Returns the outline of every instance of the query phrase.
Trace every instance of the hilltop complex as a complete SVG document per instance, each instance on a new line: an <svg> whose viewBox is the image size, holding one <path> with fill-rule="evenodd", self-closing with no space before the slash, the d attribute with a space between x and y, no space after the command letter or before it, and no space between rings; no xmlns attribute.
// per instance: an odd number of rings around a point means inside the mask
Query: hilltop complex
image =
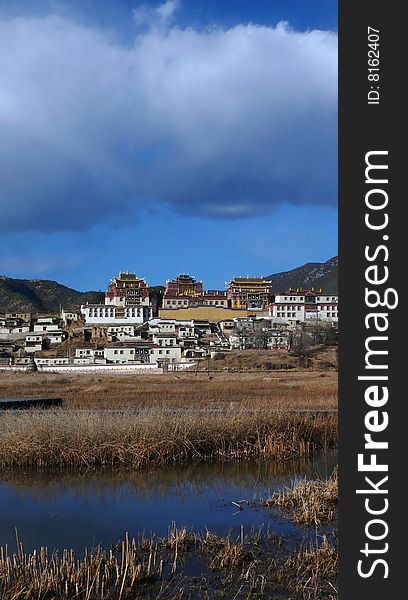
<svg viewBox="0 0 408 600"><path fill-rule="evenodd" d="M254 348L282 350L289 350L297 340L305 344L309 338L315 340L334 339L338 320L338 296L325 294L322 290L290 289L283 293L273 293L270 281L261 277L232 277L225 290L205 290L202 282L185 273L167 281L160 306L154 311L147 279L130 272L120 272L118 276L110 280L103 304L83 304L78 311L60 309L60 313L0 313L0 369L12 369L35 368L39 370L102 368L141 369L164 368L186 368L205 357L213 357L218 353Z"/></svg>
<svg viewBox="0 0 408 600"><path fill-rule="evenodd" d="M219 322L229 319L251 317L269 317L277 321L299 322L316 319L336 323L338 319L338 296L326 296L322 290L289 290L283 294L273 295L271 282L261 277L234 277L227 283L227 290L204 290L202 281L198 281L190 274L181 274L171 280L167 280L161 306L158 316L163 319L188 320L195 319ZM122 272L110 281L104 304L86 304L80 308L86 324L104 324L108 323L127 324L143 323L153 318L153 310L149 298L149 290L146 279L139 277L134 273Z"/></svg>

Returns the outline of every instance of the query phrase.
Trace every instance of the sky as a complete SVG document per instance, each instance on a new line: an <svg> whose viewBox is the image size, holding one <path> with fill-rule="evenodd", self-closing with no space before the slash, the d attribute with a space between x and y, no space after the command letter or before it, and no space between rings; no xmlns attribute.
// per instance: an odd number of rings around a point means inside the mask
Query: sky
<svg viewBox="0 0 408 600"><path fill-rule="evenodd" d="M267 275L311 262L324 261L337 254L337 3L330 0L181 0L147 1L121 0L0 0L0 275L22 278L52 279L79 290L105 290L109 278L123 270L133 271L155 286L183 271L198 277L208 289L221 288L234 275Z"/></svg>

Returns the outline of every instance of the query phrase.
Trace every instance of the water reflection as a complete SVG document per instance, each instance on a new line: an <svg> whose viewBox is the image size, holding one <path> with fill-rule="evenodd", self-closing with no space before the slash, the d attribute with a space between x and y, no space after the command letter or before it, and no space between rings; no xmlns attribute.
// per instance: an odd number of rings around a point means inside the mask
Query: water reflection
<svg viewBox="0 0 408 600"><path fill-rule="evenodd" d="M208 529L224 535L232 528L268 526L287 535L303 535L303 531L282 520L275 511L247 509L237 512L231 501L268 495L273 491L286 485L298 477L328 477L337 463L337 454L332 453L314 458L281 462L208 462L195 465L175 466L148 472L128 472L109 470L86 472L47 472L14 470L0 474L0 545L14 545L14 527L18 527L27 552L42 545L58 549L70 547L81 553L85 545L91 546L100 543L106 546L114 543L128 530L132 536L140 532L164 534L172 522L199 530Z"/></svg>

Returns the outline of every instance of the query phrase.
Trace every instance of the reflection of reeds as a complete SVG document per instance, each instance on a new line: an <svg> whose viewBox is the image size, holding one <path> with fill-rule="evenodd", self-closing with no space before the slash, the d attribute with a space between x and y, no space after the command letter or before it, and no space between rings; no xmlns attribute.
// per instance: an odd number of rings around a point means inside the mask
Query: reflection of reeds
<svg viewBox="0 0 408 600"><path fill-rule="evenodd" d="M126 467L135 469L214 458L219 459L237 459L266 458L285 459L310 455L319 450L335 446L337 441L337 416L320 417L312 414L281 413L269 410L260 411L234 410L211 413L207 411L186 410L173 412L159 408L152 408L135 412L122 411L106 416L103 411L63 410L7 412L0 416L0 465L4 467L29 466L44 468L80 467L87 468L102 466Z"/></svg>
<svg viewBox="0 0 408 600"><path fill-rule="evenodd" d="M78 560L72 550L64 550L60 558L57 554L50 555L46 547L27 556L17 536L17 553L11 557L7 549L0 549L0 597L4 600L67 600L72 597L81 600L122 600L139 597L173 600L184 597L270 598L280 591L295 597L311 599L324 598L336 598L337 548L324 538L322 543L311 544L296 551L286 549L282 539L270 534L251 531L247 536L242 533L237 539L223 538L212 533L198 534L178 528L173 524L167 536L131 539L127 536L109 551L99 548L85 551L84 557ZM199 578L188 573L190 559L201 562L202 572ZM221 575L211 576L212 571ZM200 595L194 594L199 589Z"/></svg>
<svg viewBox="0 0 408 600"><path fill-rule="evenodd" d="M298 524L314 525L319 526L323 523L333 521L336 517L336 512L338 500L338 486L337 469L328 480L304 480L294 483L291 488L286 488L281 491L274 493L270 499L261 501L261 504L265 506L277 506L292 511L292 521Z"/></svg>
<svg viewBox="0 0 408 600"><path fill-rule="evenodd" d="M20 497L26 497L30 502L34 499L47 503L52 502L68 492L78 498L84 498L91 494L93 498L108 499L114 497L119 500L130 497L144 505L152 500L173 501L174 496L180 501L188 501L192 494L201 496L211 490L212 494L220 498L225 496L225 488L233 486L245 489L271 491L290 484L290 481L302 475L312 478L320 477L333 467L338 454L334 451L327 454L318 454L311 457L306 456L287 461L259 460L236 460L226 461L210 460L194 463L164 465L160 468L152 470L135 470L100 467L91 470L65 469L41 469L22 467L2 469L0 473L0 483L6 483L6 490L13 490Z"/></svg>

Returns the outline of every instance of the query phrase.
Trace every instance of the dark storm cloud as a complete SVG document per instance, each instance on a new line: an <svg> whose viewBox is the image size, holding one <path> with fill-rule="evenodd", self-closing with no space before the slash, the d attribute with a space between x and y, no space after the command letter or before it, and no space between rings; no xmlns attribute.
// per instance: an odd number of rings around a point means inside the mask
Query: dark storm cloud
<svg viewBox="0 0 408 600"><path fill-rule="evenodd" d="M293 32L285 23L273 28L248 24L226 29L181 29L174 25L175 1L159 6L160 12L148 11L135 13L135 37L132 47L120 45L109 33L56 16L0 18L0 201L2 212L0 227L4 230L37 229L47 231L84 228L119 215L134 214L138 207L161 201L171 204L176 211L216 218L243 217L266 213L279 203L336 205L337 68L337 35L323 31Z"/></svg>

